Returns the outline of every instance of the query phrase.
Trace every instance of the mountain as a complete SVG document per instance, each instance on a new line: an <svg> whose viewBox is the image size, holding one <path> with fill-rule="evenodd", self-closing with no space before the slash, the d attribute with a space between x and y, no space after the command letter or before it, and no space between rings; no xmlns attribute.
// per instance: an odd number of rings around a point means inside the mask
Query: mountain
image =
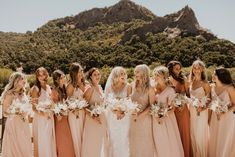
<svg viewBox="0 0 235 157"><path fill-rule="evenodd" d="M207 66L216 65L223 65L226 67L235 67L235 44L227 40L219 39L209 31L201 26L192 9L188 5L176 12L162 17L155 15L146 8L139 5L129 0L122 0L113 6L102 8L96 8L82 12L74 16L70 16L51 20L34 32L29 32L23 34L15 33L8 33L0 32L0 67L5 67L13 69L19 62L23 62L25 72L31 73L40 66L45 66L50 72L58 68L67 72L69 68L69 63L78 61L87 69L94 66L100 68L104 66L111 66L120 65L126 67L133 67L139 64L155 65L157 63L166 64L171 60L177 60L182 62L183 66L190 66L195 59L200 58L205 62Z"/></svg>

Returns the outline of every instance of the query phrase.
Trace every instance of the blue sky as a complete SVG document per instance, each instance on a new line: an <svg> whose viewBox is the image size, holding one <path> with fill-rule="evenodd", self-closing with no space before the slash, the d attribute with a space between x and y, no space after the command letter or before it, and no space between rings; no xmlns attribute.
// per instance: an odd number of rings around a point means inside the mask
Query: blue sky
<svg viewBox="0 0 235 157"><path fill-rule="evenodd" d="M0 0L0 31L7 32L25 32L29 30L34 31L48 21L57 18L68 16L75 15L82 11L92 9L90 8L109 6L114 4L118 2L118 0ZM163 16L177 11L184 7L185 5L189 5L194 11L201 26L210 30L216 35L220 38L224 38L230 40L235 43L235 1L233 0L132 0L136 3L146 7L150 10L155 14L159 16Z"/></svg>

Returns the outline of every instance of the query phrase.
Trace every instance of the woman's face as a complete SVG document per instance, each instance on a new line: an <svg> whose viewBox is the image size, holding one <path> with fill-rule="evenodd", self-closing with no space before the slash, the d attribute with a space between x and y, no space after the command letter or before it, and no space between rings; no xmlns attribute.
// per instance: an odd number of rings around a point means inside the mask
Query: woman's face
<svg viewBox="0 0 235 157"><path fill-rule="evenodd" d="M197 66L193 66L193 67L192 71L195 76L200 77L201 77L202 69L202 67L198 65Z"/></svg>
<svg viewBox="0 0 235 157"><path fill-rule="evenodd" d="M65 75L64 74L62 75L60 76L62 77L58 78L58 82L59 86L62 86L67 84L67 80Z"/></svg>
<svg viewBox="0 0 235 157"><path fill-rule="evenodd" d="M20 78L19 79L19 80L16 85L17 88L20 89L24 88L26 83L26 80L22 77Z"/></svg>
<svg viewBox="0 0 235 157"><path fill-rule="evenodd" d="M97 70L96 70L92 73L91 78L91 80L94 85L95 85L99 84L101 77L101 75L99 71Z"/></svg>
<svg viewBox="0 0 235 157"><path fill-rule="evenodd" d="M181 70L181 66L178 64L176 64L173 68L173 73L177 76L180 74Z"/></svg>
<svg viewBox="0 0 235 157"><path fill-rule="evenodd" d="M155 75L155 82L161 85L165 83L164 76L163 75L158 73L158 74Z"/></svg>
<svg viewBox="0 0 235 157"><path fill-rule="evenodd" d="M139 70L136 70L134 74L134 75L136 82L138 82L140 85L142 83L141 74Z"/></svg>
<svg viewBox="0 0 235 157"><path fill-rule="evenodd" d="M83 70L79 70L77 74L77 80L80 82L84 76Z"/></svg>
<svg viewBox="0 0 235 157"><path fill-rule="evenodd" d="M42 84L46 83L47 81L47 77L46 73L42 72L44 71L39 71L38 78L39 82Z"/></svg>
<svg viewBox="0 0 235 157"><path fill-rule="evenodd" d="M119 74L119 82L124 83L126 82L126 74L124 70L122 70Z"/></svg>

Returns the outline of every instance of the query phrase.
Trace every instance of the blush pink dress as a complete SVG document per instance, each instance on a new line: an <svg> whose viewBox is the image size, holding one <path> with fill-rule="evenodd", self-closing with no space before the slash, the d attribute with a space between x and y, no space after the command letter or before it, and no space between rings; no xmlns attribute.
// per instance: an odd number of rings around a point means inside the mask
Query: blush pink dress
<svg viewBox="0 0 235 157"><path fill-rule="evenodd" d="M156 150L157 152L157 157L184 157L184 152L182 144L178 127L174 112L171 111L168 115L168 116L163 118L163 120L159 125L157 117L153 117L153 132ZM160 102L164 104L170 104L175 97L175 93L174 89L170 87L166 87L157 97L158 102Z"/></svg>
<svg viewBox="0 0 235 157"><path fill-rule="evenodd" d="M11 116L7 117L6 123L5 125L5 129L3 137L2 152L2 157L32 157L33 155L31 139L31 135L29 125L27 121L22 119L20 116L16 115L17 116ZM17 99L19 98L15 98L12 103L18 103L22 104L23 102L24 101ZM27 96L25 95L22 99L23 99Z"/></svg>

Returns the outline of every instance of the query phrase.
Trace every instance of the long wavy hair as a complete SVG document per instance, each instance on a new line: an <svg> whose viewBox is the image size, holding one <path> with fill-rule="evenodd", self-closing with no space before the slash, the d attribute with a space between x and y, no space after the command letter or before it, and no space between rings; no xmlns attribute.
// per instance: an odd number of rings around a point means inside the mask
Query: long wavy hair
<svg viewBox="0 0 235 157"><path fill-rule="evenodd" d="M47 70L43 67L39 67L36 71L35 73L36 77L35 87L36 86L37 86L39 90L39 95L41 92L41 84L38 78L40 74L41 71L44 75L46 75L45 81L47 82L48 80L49 74Z"/></svg>
<svg viewBox="0 0 235 157"><path fill-rule="evenodd" d="M76 89L78 86L78 81L77 74L81 71L83 71L83 69L81 65L79 63L75 62L71 64L69 72L70 78L71 79L70 82ZM84 75L82 79L83 80L81 80L84 85L85 85L85 80Z"/></svg>
<svg viewBox="0 0 235 157"><path fill-rule="evenodd" d="M135 88L139 87L144 91L150 87L150 71L149 67L145 64L140 64L142 65L137 65L134 70L134 74L135 73L139 72L140 74L141 80L141 84L139 81L135 80Z"/></svg>
<svg viewBox="0 0 235 157"><path fill-rule="evenodd" d="M193 81L195 76L193 72L193 68L198 66L201 67L202 70L201 75L201 80L205 82L207 82L207 76L205 70L205 66L204 62L201 61L201 60L198 60L194 61L191 67L191 71L189 77L191 82L192 81Z"/></svg>
<svg viewBox="0 0 235 157"><path fill-rule="evenodd" d="M9 79L8 83L5 87L0 99L1 104L2 104L4 99L5 99L6 93L13 92L15 92L17 87L18 82L22 79L25 79L25 75L20 72L15 72L13 73L12 73ZM18 94L23 94L25 92L25 88L24 86L21 90L20 88L20 93Z"/></svg>
<svg viewBox="0 0 235 157"><path fill-rule="evenodd" d="M180 71L179 75L176 75L173 70L176 65L177 65L181 66L179 67L182 68L182 64L178 61L170 61L167 66L167 67L169 71L169 75L171 76L177 81L181 84L184 84L185 80L184 79L184 74L183 76L182 71Z"/></svg>
<svg viewBox="0 0 235 157"><path fill-rule="evenodd" d="M54 85L54 89L58 92L59 98L60 101L65 100L66 100L67 96L66 89L66 85L63 85L62 89L61 87L60 87L58 82L61 78L61 77L65 75L61 70L55 70L52 74L53 81Z"/></svg>

